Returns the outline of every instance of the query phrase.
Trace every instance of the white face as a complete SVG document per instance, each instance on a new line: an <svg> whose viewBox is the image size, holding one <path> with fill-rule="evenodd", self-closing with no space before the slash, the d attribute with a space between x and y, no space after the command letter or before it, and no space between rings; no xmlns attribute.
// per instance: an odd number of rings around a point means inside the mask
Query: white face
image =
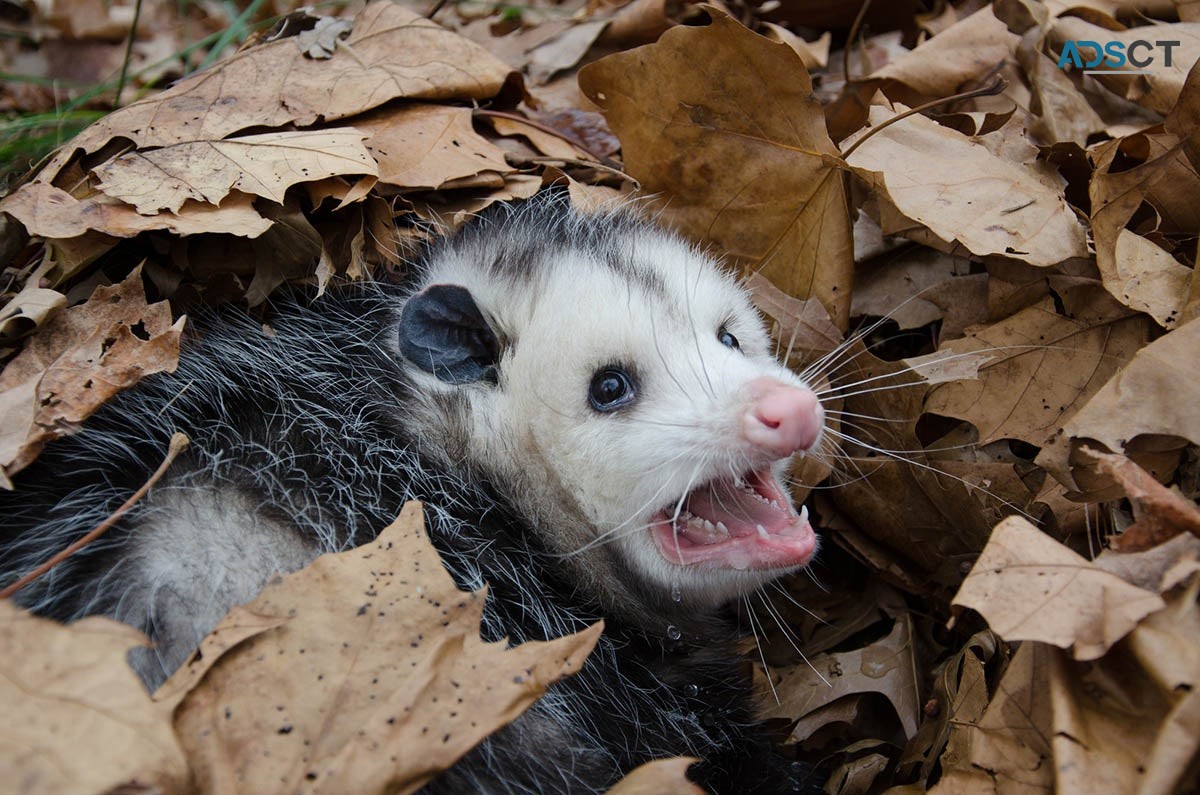
<svg viewBox="0 0 1200 795"><path fill-rule="evenodd" d="M471 415L470 456L518 486L520 508L538 519L555 551L603 567L602 546L617 551L642 583L695 604L711 605L726 601L809 561L817 543L803 511L797 514L779 477L791 456L817 446L824 417L815 397L799 379L773 359L769 337L744 292L706 258L665 234L644 232L612 266L579 251L541 270L532 283L482 278L470 264L450 262L430 275L429 282L465 285L502 341L497 383L439 389L467 388Z"/></svg>

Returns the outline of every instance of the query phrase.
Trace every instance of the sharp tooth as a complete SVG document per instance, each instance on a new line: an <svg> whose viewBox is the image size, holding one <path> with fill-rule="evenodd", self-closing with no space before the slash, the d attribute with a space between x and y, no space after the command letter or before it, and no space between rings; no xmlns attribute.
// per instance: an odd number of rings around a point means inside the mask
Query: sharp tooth
<svg viewBox="0 0 1200 795"><path fill-rule="evenodd" d="M800 513L800 517L802 521L808 521L808 510L806 505L802 505Z"/></svg>
<svg viewBox="0 0 1200 795"><path fill-rule="evenodd" d="M763 525L759 524L755 526L760 538L766 539L769 538L769 534Z"/></svg>
<svg viewBox="0 0 1200 795"><path fill-rule="evenodd" d="M717 529L711 521L704 519L703 524L704 529L711 534L716 533Z"/></svg>
<svg viewBox="0 0 1200 795"><path fill-rule="evenodd" d="M773 508L780 509L780 507L777 502L778 501L772 500L771 499L770 504Z"/></svg>
<svg viewBox="0 0 1200 795"><path fill-rule="evenodd" d="M716 529L722 533L722 534L729 535L729 531L727 527L722 522L718 521L716 524Z"/></svg>

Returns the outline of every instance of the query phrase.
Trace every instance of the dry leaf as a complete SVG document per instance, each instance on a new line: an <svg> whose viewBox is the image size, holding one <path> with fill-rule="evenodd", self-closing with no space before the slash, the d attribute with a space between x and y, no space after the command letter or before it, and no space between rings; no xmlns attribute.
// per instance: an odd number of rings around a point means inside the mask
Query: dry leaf
<svg viewBox="0 0 1200 795"><path fill-rule="evenodd" d="M1171 16L1179 6L1186 5L1188 0L1181 2L1177 0L1045 0L1045 4L1051 15L1057 17L1074 10L1077 14L1091 10L1097 12L1113 19L1135 17L1143 15L1159 19Z"/></svg>
<svg viewBox="0 0 1200 795"><path fill-rule="evenodd" d="M47 441L73 431L109 398L150 373L173 371L178 361L179 339L186 318L173 322L167 302L147 305L140 271L137 267L125 281L112 287L98 287L86 303L59 313L44 325L0 375L0 461L9 477L32 462Z"/></svg>
<svg viewBox="0 0 1200 795"><path fill-rule="evenodd" d="M1057 66L1053 38L1083 23L1097 38L1176 39L1172 19L1200 20L1197 0L1014 0L874 4L854 37L855 5L825 0L781 0L751 14L766 40L691 0L575 0L510 9L461 2L438 9L438 22L486 44L495 57L390 3L373 4L356 19L290 14L284 26L180 82L179 29L197 36L227 28L226 8L143 4L124 105L58 154L40 181L4 201L40 234L0 240L11 303L0 315L6 357L76 311L63 308L144 255L153 286L176 301L264 300L280 281L303 277L320 291L343 275L399 278L435 223L451 229L487 204L565 182L582 212L630 201L615 139L577 84L573 64L666 36L583 72L625 142L625 166L663 199L661 217L751 272L756 299L777 322L776 340L802 364L829 353L815 378L843 456L805 456L789 475L813 488L813 512L829 540L813 572L830 593L784 580L776 630L759 626L765 667L799 663L784 639L788 631L846 696L797 715L833 692L798 664L781 721L796 726L797 758L823 760L832 793L983 792L1171 792L1189 787L1200 747L1200 629L1195 610L1200 541L1188 533L1140 553L1103 552L1092 565L1030 547L1026 585L991 602L1004 619L1096 653L1124 628L1138 624L1097 659L1081 662L1039 641L1025 641L1002 681L1011 650L972 616L948 633L936 625L1002 515L1035 513L1078 549L1109 531L1130 542L1150 523L1167 529L1162 503L1190 523L1199 474L1196 358L1200 286L1194 270L1200 215L1200 68L1188 84L1175 75L1090 77ZM387 617L353 615L321 577L343 564L324 562L296 597L271 593L259 612L240 611L206 642L204 656L157 695L163 708L186 698L192 724L235 722L208 736L199 762L212 789L251 790L276 770L275 789L350 792L414 786L461 751L442 747L443 693L400 679L389 664L443 676L427 656L442 638L440 625L405 649ZM51 112L121 65L133 0L39 0L34 24L6 21L20 37L0 44L0 71L45 80L0 89L0 111ZM870 104L923 102L984 84L997 75L1009 81L1004 96L953 102L881 132L851 157L884 147L866 182L848 178L833 143L862 133ZM324 124L361 129L385 179L338 176L374 171L356 138L348 161L313 170L327 147L319 143L264 165L242 145L331 134ZM1147 478L1129 509L1068 501L1121 498L1121 488L1083 462L1083 443L1120 449L1182 496L1170 497ZM24 443L44 376L9 368L14 385L0 395L8 441ZM911 611L890 638L858 648L878 620L884 580L904 586ZM638 769L617 791L688 791L685 759ZM375 632L348 641L370 673L362 683L330 648L368 616ZM511 109L521 83L496 57L548 83L529 96L528 124ZM840 349L846 316L887 319ZM846 225L856 213L855 233L874 227L854 273ZM1040 580L1076 573L1058 602L1042 596ZM425 716L389 728L383 720L424 697ZM477 644L471 620L451 631L450 647ZM1157 593L1167 606L1139 619L1126 613ZM279 657L256 674L231 672L257 655ZM829 61L813 94L802 64ZM351 576L359 599L381 567ZM473 694L470 715L508 700ZM827 54L830 40L852 40L848 53ZM830 461L842 464L841 478L822 485ZM122 793L154 787L140 779Z"/></svg>
<svg viewBox="0 0 1200 795"><path fill-rule="evenodd" d="M219 208L205 202L185 201L177 213L164 212L149 216L139 214L134 208L116 199L97 193L81 200L64 191L45 182L33 182L25 185L0 201L0 211L8 212L23 224L30 234L48 238L71 238L94 232L124 238L133 237L145 231L165 230L181 236L204 233L227 234L253 238L262 234L272 225L254 209L253 196L232 192Z"/></svg>
<svg viewBox="0 0 1200 795"><path fill-rule="evenodd" d="M313 181L337 175L377 175L376 163L361 142L365 136L354 128L334 128L317 131L284 131L220 140L188 142L157 149L126 154L97 167L94 172L100 179L99 191L135 206L138 213L150 215L163 209L176 213L187 199L217 205L233 190L264 197L282 205L287 188L296 183Z"/></svg>
<svg viewBox="0 0 1200 795"><path fill-rule="evenodd" d="M570 161L575 160L594 159L593 155L584 151L561 135L556 135L521 119L501 116L493 116L488 118L489 123L500 136L520 136L528 140L533 147L543 155Z"/></svg>
<svg viewBox="0 0 1200 795"><path fill-rule="evenodd" d="M816 41L810 42L803 39L780 25L764 22L764 35L774 41L778 41L787 45L799 55L806 68L810 70L823 69L828 65L832 38L831 32L827 31Z"/></svg>
<svg viewBox="0 0 1200 795"><path fill-rule="evenodd" d="M1195 354L1200 348L1200 321L1191 321L1137 351L1130 362L1087 401L1042 451L1035 461L1066 485L1075 486L1071 471L1072 456L1081 439L1094 440L1111 451L1129 453L1129 444L1140 435L1147 434L1185 438L1193 444L1200 444L1200 401L1188 398L1200 394L1200 358Z"/></svg>
<svg viewBox="0 0 1200 795"><path fill-rule="evenodd" d="M982 77L1013 56L1018 40L995 15L991 7L987 6L926 41L906 55L870 74L872 80L896 81L925 97L945 97L958 92L963 84Z"/></svg>
<svg viewBox="0 0 1200 795"><path fill-rule="evenodd" d="M1118 481L1133 505L1135 522L1111 540L1111 547L1117 551L1134 552L1157 546L1179 534L1189 532L1200 538L1200 509L1191 501L1160 484L1134 462L1120 455L1100 453L1085 447L1081 451L1085 457L1094 461L1101 472L1110 475Z"/></svg>
<svg viewBox="0 0 1200 795"><path fill-rule="evenodd" d="M837 766L831 773L824 785L824 792L834 795L865 795L877 791L879 778L890 771L891 765L890 756L886 753L870 753L876 749L887 752L893 751L891 745L883 741L865 740L854 744L842 750L842 754L855 754L854 758Z"/></svg>
<svg viewBox="0 0 1200 795"><path fill-rule="evenodd" d="M0 740L0 764L6 793L70 793L103 795L133 784L165 793L190 793L187 761L171 728L170 707L153 703L125 658L130 648L146 644L145 636L132 628L103 617L89 617L67 626L22 611L7 600L0 600L0 696L6 727Z"/></svg>
<svg viewBox="0 0 1200 795"><path fill-rule="evenodd" d="M656 44L613 55L580 70L580 88L603 109L610 125L621 140L626 171L651 192L664 194L662 219L695 239L707 240L747 269L761 273L783 291L797 298L819 298L838 328L846 328L852 271L851 230L841 166L802 62L791 48L752 33L724 14L714 13L709 27L678 26L666 32Z"/></svg>
<svg viewBox="0 0 1200 795"><path fill-rule="evenodd" d="M1116 94L1160 113L1167 113L1177 101L1189 71L1200 57L1200 24L1185 22L1169 24L1157 24L1150 28L1137 27L1123 30L1092 24L1083 19L1071 16L1059 18L1048 32L1048 39L1058 56L1066 40L1106 43L1111 41L1122 42L1128 47L1132 42L1145 39L1152 41L1175 41L1180 44L1173 48L1171 65L1167 67L1162 49L1153 50L1154 62L1147 74L1093 74L1092 76ZM1080 57L1087 59L1095 54L1091 48L1081 47Z"/></svg>
<svg viewBox="0 0 1200 795"><path fill-rule="evenodd" d="M48 239L44 241L48 251L47 262L52 264L45 276L50 287L60 287L72 282L77 283L76 278L85 273L88 267L120 243L119 239L94 230L72 238Z"/></svg>
<svg viewBox="0 0 1200 795"><path fill-rule="evenodd" d="M1145 590L1164 594L1189 580L1200 568L1200 539L1185 533L1155 547L1138 552L1121 552L1106 548L1094 561L1096 565Z"/></svg>
<svg viewBox="0 0 1200 795"><path fill-rule="evenodd" d="M920 731L911 741L901 762L901 769L920 768L918 780L927 780L940 760L943 770L956 769L967 759L969 749L964 742L964 732L954 731L956 727L977 722L986 708L990 697L984 666L996 656L1001 647L1000 639L987 629L973 635L960 650L939 666L934 677L932 698L937 710L932 719L923 721Z"/></svg>
<svg viewBox="0 0 1200 795"><path fill-rule="evenodd" d="M201 642L199 647L186 664L176 670L153 694L154 701L166 705L172 712L192 690L196 688L210 668L225 654L246 640L284 625L290 620L292 616L261 615L250 612L240 606L224 617L219 626L212 630ZM153 650L148 648L144 652L153 655ZM137 649L130 656L136 655Z"/></svg>
<svg viewBox="0 0 1200 795"><path fill-rule="evenodd" d="M257 793L308 791L338 793L412 792L453 763L488 734L516 717L556 680L578 670L600 635L601 624L556 640L507 648L505 642L485 643L478 635L485 594L458 591L426 537L419 503L411 503L375 542L348 552L321 556L307 568L269 585L251 604L233 610L199 651L206 670L184 669L163 686L169 694L201 677L177 707L176 724L202 791L230 788ZM227 629L279 618L285 622L233 646L218 637Z"/></svg>
<svg viewBox="0 0 1200 795"><path fill-rule="evenodd" d="M1127 644L1139 670L1133 678L1128 675L1129 666L1120 658L1112 660L1112 670L1104 677L1072 677L1065 680L1076 685L1076 705L1104 709L1103 731L1094 729L1099 720L1092 720L1089 734L1101 739L1090 748L1057 738L1064 769L1079 783L1077 791L1098 792L1113 784L1138 783L1142 792L1177 793L1192 784L1187 778L1200 748L1200 617L1196 596L1200 580L1192 579L1192 584L1167 597L1167 608L1147 618L1130 637ZM1099 694L1088 686L1098 679L1106 686Z"/></svg>
<svg viewBox="0 0 1200 795"><path fill-rule="evenodd" d="M656 40L669 28L695 10L690 0L686 3L676 3L665 0L633 0L619 8L613 13L599 41L607 45L619 44L629 46L651 43Z"/></svg>
<svg viewBox="0 0 1200 795"><path fill-rule="evenodd" d="M66 296L59 292L42 287L41 282L44 275L53 265L46 263L31 274L26 281L25 287L0 309L0 338L10 340L25 334L42 325L66 306L67 301Z"/></svg>
<svg viewBox="0 0 1200 795"><path fill-rule="evenodd" d="M1200 223L1200 177L1196 172L1195 157L1197 125L1200 120L1200 69L1193 68L1179 101L1166 122L1168 132L1159 137L1130 140L1127 145L1153 144L1152 156L1132 168L1124 160L1121 140L1105 144L1094 150L1095 171L1089 187L1097 263L1106 287L1116 298L1135 310L1147 312L1161 325L1170 329L1181 319L1195 271L1177 262L1170 253L1126 227L1146 202L1158 213L1162 232L1191 235Z"/></svg>
<svg viewBox="0 0 1200 795"><path fill-rule="evenodd" d="M469 195L464 197L458 197L451 194L431 195L436 201L412 200L411 205L413 210L421 219L432 223L444 233L457 229L487 207L495 203L531 197L541 189L542 181L540 177L518 173L506 176L502 188L495 189L485 196Z"/></svg>
<svg viewBox="0 0 1200 795"><path fill-rule="evenodd" d="M369 196L363 204L364 223L363 227L364 247L363 258L369 264L384 264L389 272L401 263L415 261L421 246L425 244L431 235L430 231L417 227L402 227L396 223L396 213L388 202L378 196Z"/></svg>
<svg viewBox="0 0 1200 795"><path fill-rule="evenodd" d="M464 24L458 26L458 33L478 44L517 71L525 71L529 65L529 54L541 44L552 39L571 27L572 20L559 17L529 19L536 13L526 6L521 15L521 24L514 29L511 23L501 22L497 24L496 18L487 16L472 19Z"/></svg>
<svg viewBox="0 0 1200 795"><path fill-rule="evenodd" d="M471 108L423 104L412 104L401 108L373 113L355 121L356 127L368 135L366 146L379 164L379 177L381 182L407 189L428 188L436 189L450 182L481 174L505 175L516 171L505 161L504 151L474 131Z"/></svg>
<svg viewBox="0 0 1200 795"><path fill-rule="evenodd" d="M944 761L944 779L930 792L946 795L968 792L1085 794L1100 792L1177 792L1197 750L1197 684L1200 680L1200 617L1194 585L1171 596L1165 608L1147 617L1118 648L1097 662L1073 661L1062 652L1039 643L1023 643L1017 651L983 717L974 725L964 724L960 730L966 758Z"/></svg>
<svg viewBox="0 0 1200 795"><path fill-rule="evenodd" d="M1192 269L1178 263L1171 254L1145 238L1127 229L1120 229L1111 255L1097 259L1113 266L1111 270L1102 269L1106 286L1112 294L1131 308L1149 314L1162 326L1169 329L1176 324L1187 300L1194 273Z"/></svg>
<svg viewBox="0 0 1200 795"><path fill-rule="evenodd" d="M958 242L979 256L999 254L1044 267L1087 254L1085 230L1063 196L1061 184L1050 184L1042 172L995 156L983 145L917 114L893 124L868 137L847 159L852 169L908 218L923 225L945 242ZM879 106L871 108L871 125L877 126L896 115ZM896 231L884 223L884 233Z"/></svg>
<svg viewBox="0 0 1200 795"><path fill-rule="evenodd" d="M1040 27L1029 31L1022 39L1017 53L1020 64L1030 83L1031 93L1030 111L1033 115L1029 130L1038 138L1048 143L1073 142L1082 147L1086 146L1089 136L1105 129L1104 121L1088 102L1086 97L1075 85L1065 71L1057 66L1056 62L1038 49L1044 35Z"/></svg>
<svg viewBox="0 0 1200 795"><path fill-rule="evenodd" d="M1131 316L1099 289L1077 291L1080 299L1069 316L1059 315L1050 296L1008 318L985 327L968 330L966 338L949 342L938 351L944 357L986 354L989 361L981 367L978 376L965 381L941 385L930 394L924 408L929 412L969 420L979 431L979 443L986 444L999 439L1016 438L1037 446L1047 444L1081 404L1093 395L1144 345L1150 334L1144 316Z"/></svg>
<svg viewBox="0 0 1200 795"><path fill-rule="evenodd" d="M753 273L745 281L745 287L750 291L753 302L758 309L776 322L773 334L783 352L779 358L786 360L797 354L802 360L812 360L835 350L844 341L844 335L832 322L824 307L817 300L803 300L794 298L775 287L769 280L759 273Z"/></svg>
<svg viewBox="0 0 1200 795"><path fill-rule="evenodd" d="M1022 644L1017 651L984 714L976 723L964 723L952 737L946 753L954 756L943 756L943 778L929 792L933 795L1051 795L1053 782L1053 771L1050 766L1051 750L1049 743L1051 717L1049 701L1041 691L1046 677L1047 658L1055 654L1055 650L1041 644Z"/></svg>
<svg viewBox="0 0 1200 795"><path fill-rule="evenodd" d="M1012 516L1000 523L951 604L979 611L993 630L1007 641L1036 640L1069 650L1077 660L1094 660L1105 654L1112 645L1128 634L1143 618L1165 607L1160 596L1130 585L1054 541L1024 519Z"/></svg>
<svg viewBox="0 0 1200 795"><path fill-rule="evenodd" d="M1029 513L1037 519L1045 531L1058 540L1064 540L1070 537L1083 538L1089 537L1093 533L1096 520L1096 509L1091 503L1081 503L1070 499L1070 490L1052 477L1047 477L1044 482L1031 507Z"/></svg>
<svg viewBox="0 0 1200 795"><path fill-rule="evenodd" d="M526 51L528 73L535 84L545 84L556 74L577 65L608 25L608 20L589 20L578 22Z"/></svg>
<svg viewBox="0 0 1200 795"><path fill-rule="evenodd" d="M353 31L353 21L348 19L341 19L329 17L319 17L311 29L300 31L295 38L296 44L304 54L313 59L330 59L338 47L338 42L343 40Z"/></svg>
<svg viewBox="0 0 1200 795"><path fill-rule="evenodd" d="M242 130L258 127L279 128L289 124L302 126L339 120L396 99L488 99L498 94L509 74L509 68L475 44L392 2L373 2L355 17L354 30L329 60L308 59L289 37L247 48L161 92L113 112L86 129L54 157L42 172L44 180L53 178L78 151L96 152L115 137L129 138L139 149L223 138Z"/></svg>
<svg viewBox="0 0 1200 795"><path fill-rule="evenodd" d="M924 356L907 358L902 360L911 373L919 377L931 385L979 379L979 370L993 360L995 354L987 350L948 355L942 350Z"/></svg>
<svg viewBox="0 0 1200 795"><path fill-rule="evenodd" d="M265 301L278 286L289 280L298 279L312 275L323 251L323 239L296 202L289 202L286 206L269 205L265 208L267 217L274 223L267 232L248 243L253 255L241 259L250 261L255 269L253 279L246 288L246 300L249 306L256 306Z"/></svg>
<svg viewBox="0 0 1200 795"><path fill-rule="evenodd" d="M904 251L885 253L860 268L856 276L851 316L867 315L890 318L900 330L917 328L942 319L941 335L945 340L960 336L964 327L984 322L987 318L987 274L970 274L970 262L966 258L916 246Z"/></svg>
<svg viewBox="0 0 1200 795"><path fill-rule="evenodd" d="M839 540L922 594L938 588L956 589L989 536L990 530L1006 513L1023 508L1032 496L1023 485L1018 493L1000 491L991 468L975 464L958 473L946 473L930 459L915 431L929 385L902 365L877 359L859 341L848 347L828 365L835 371L844 370L834 382L850 394L843 407L855 424L848 425L840 444L845 457L841 470L845 481L829 493L832 500L858 527L839 531Z"/></svg>
<svg viewBox="0 0 1200 795"><path fill-rule="evenodd" d="M325 201L332 199L338 201L334 211L341 210L352 204L365 200L372 192L379 181L378 177L370 176L358 179L351 183L339 177L332 177L313 182L305 183L304 188L312 207L318 207Z"/></svg>
<svg viewBox="0 0 1200 795"><path fill-rule="evenodd" d="M686 774L689 767L698 760L689 758L673 758L645 763L632 771L610 790L607 795L704 795L704 790L687 779Z"/></svg>
<svg viewBox="0 0 1200 795"><path fill-rule="evenodd" d="M893 708L906 736L916 735L920 709L917 692L913 685L917 678L910 618L905 614L896 618L891 632L885 637L864 647L841 652L821 654L794 666L772 669L773 692L779 699L764 710L764 717L801 718L790 735L793 742L803 740L825 723L820 710L840 699L864 693L877 693L886 698Z"/></svg>

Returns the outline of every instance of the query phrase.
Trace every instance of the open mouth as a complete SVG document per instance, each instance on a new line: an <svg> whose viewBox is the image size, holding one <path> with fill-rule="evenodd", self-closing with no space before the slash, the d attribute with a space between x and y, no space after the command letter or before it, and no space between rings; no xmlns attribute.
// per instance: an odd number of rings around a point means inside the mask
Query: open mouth
<svg viewBox="0 0 1200 795"><path fill-rule="evenodd" d="M746 570L788 568L807 564L817 544L804 507L798 514L769 467L737 477L714 480L689 492L678 507L674 504L652 517L651 534L665 560L675 564Z"/></svg>

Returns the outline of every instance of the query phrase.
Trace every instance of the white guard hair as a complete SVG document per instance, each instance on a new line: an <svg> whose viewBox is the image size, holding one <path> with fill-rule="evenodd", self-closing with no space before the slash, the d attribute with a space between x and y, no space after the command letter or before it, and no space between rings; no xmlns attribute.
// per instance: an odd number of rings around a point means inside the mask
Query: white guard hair
<svg viewBox="0 0 1200 795"><path fill-rule="evenodd" d="M771 342L745 291L703 253L626 212L580 218L562 195L550 192L509 210L491 210L455 236L433 244L407 286L368 282L330 291L319 299L298 290L273 298L267 320L234 306L192 310L178 369L148 378L101 408L78 433L55 441L0 499L0 585L11 583L106 519L148 479L176 431L193 440L158 484L107 532L17 593L18 603L62 621L103 613L138 626L155 642L130 660L152 690L182 663L230 607L251 600L275 574L299 569L319 554L351 548L373 539L411 500L422 500L430 538L459 588L489 588L481 626L483 640L520 643L563 636L604 620L606 629L583 667L423 789L428 795L607 792L623 774L652 759L691 755L695 780L717 795L819 793L805 766L778 752L753 715L752 685L737 649L741 634L723 603L810 559L816 539L779 482L790 455L818 447L823 416L813 393L771 357ZM631 401L598 400L593 385L619 367L636 390Z"/></svg>
<svg viewBox="0 0 1200 795"><path fill-rule="evenodd" d="M601 589L613 591L599 563L587 563L600 547L613 547L640 579L686 603L709 608L759 587L785 571L683 566L666 561L653 542L648 528L654 513L677 515L685 495L700 484L771 464L738 431L748 398L746 384L764 376L803 389L806 384L774 359L768 332L742 286L713 259L675 235L621 211L597 219L564 213L556 230L521 222L519 207L500 220L504 235L489 235L486 221L451 243L429 263L418 288L450 283L467 288L502 342L498 390L490 385L451 386L422 371L414 372L432 394L466 392L464 456L511 490L519 510L546 531L546 542ZM605 415L588 405L588 388L596 369L618 364L636 375L637 399L631 406ZM724 346L717 337L723 328L738 338L740 351ZM788 462L780 459L772 468L782 478Z"/></svg>
<svg viewBox="0 0 1200 795"><path fill-rule="evenodd" d="M432 526L458 546L487 545L489 528L471 526L505 516L531 538L523 541L577 589L579 601L653 630L680 623L680 610L716 607L807 561L811 545L786 566L683 564L670 560L661 535L678 529L688 496L721 479L740 482L750 470L782 476L788 460L749 442L743 426L751 382L766 378L799 391L801 380L773 359L769 337L743 288L704 253L626 211L591 217L575 215L564 198L551 196L488 215L430 249L410 291L377 284L346 289L312 303L286 295L273 307L276 336L264 337L260 321L234 308L200 314L176 373L159 375L124 393L90 420L82 433L52 445L15 491L0 500L11 522L0 530L0 582L13 580L104 519L143 481L176 429L188 432L194 444L111 534L21 591L20 602L65 621L100 611L147 630L158 643L137 665L148 682L156 682L180 664L230 606L247 601L276 573L298 569L317 555L367 542L408 499L423 499ZM499 341L495 377L464 384L447 384L401 355L398 331L406 297L439 283L466 288ZM589 403L589 387L598 369L627 369L637 390L633 402L615 411L598 411ZM461 551L446 564L471 589L498 578L474 551ZM540 606L539 631L552 636L571 627ZM528 607L552 603L528 593L538 578L523 573L519 590ZM810 530L779 490L785 508L762 508ZM721 343L722 329L736 337L740 350ZM733 492L709 489L710 506Z"/></svg>

